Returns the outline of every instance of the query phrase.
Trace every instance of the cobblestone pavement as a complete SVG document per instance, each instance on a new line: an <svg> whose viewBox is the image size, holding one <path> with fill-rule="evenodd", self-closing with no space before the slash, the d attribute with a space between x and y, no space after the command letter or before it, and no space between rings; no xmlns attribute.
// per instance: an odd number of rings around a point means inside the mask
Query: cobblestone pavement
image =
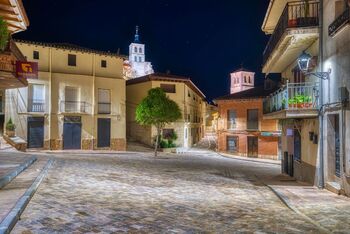
<svg viewBox="0 0 350 234"><path fill-rule="evenodd" d="M156 159L149 153L133 152L110 155L86 155L82 154L66 155L55 155L56 160L54 165L12 232L15 233L117 233L121 232L136 233L261 233L320 233L318 228L287 208L275 195L271 190L262 184L258 180L272 178L279 174L279 165L258 163L224 158L205 151L198 150L189 152L184 155L162 155Z"/></svg>

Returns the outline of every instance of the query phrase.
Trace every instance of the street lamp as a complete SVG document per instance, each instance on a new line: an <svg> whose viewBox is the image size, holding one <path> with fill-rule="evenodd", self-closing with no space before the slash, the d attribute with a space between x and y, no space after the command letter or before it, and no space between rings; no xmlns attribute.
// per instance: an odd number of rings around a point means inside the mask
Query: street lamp
<svg viewBox="0 0 350 234"><path fill-rule="evenodd" d="M299 57L298 60L298 66L301 71L306 75L312 75L324 80L328 80L330 77L331 70L330 68L328 72L308 72L310 68L310 64L312 57L312 56L304 51Z"/></svg>

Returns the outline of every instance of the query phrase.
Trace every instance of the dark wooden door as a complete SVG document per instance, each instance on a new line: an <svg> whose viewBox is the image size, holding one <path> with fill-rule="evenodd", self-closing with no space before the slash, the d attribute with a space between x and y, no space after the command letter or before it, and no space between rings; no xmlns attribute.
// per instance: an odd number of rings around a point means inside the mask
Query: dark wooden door
<svg viewBox="0 0 350 234"><path fill-rule="evenodd" d="M248 137L248 157L257 158L258 156L258 137Z"/></svg>
<svg viewBox="0 0 350 234"><path fill-rule="evenodd" d="M294 160L299 161L300 163L302 155L301 154L301 137L300 133L298 129L294 129Z"/></svg>
<svg viewBox="0 0 350 234"><path fill-rule="evenodd" d="M98 139L97 146L101 148L104 147L110 147L111 141L111 119L101 118L99 118L98 121Z"/></svg>
<svg viewBox="0 0 350 234"><path fill-rule="evenodd" d="M44 144L44 118L42 117L28 117L27 138L28 144L28 148L43 148Z"/></svg>
<svg viewBox="0 0 350 234"><path fill-rule="evenodd" d="M63 133L63 149L81 149L81 127L82 127L80 118L68 118L66 117L65 119Z"/></svg>

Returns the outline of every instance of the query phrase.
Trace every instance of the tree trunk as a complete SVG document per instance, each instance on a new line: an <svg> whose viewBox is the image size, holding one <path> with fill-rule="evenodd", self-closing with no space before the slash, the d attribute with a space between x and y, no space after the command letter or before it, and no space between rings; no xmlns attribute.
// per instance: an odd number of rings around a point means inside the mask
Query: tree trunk
<svg viewBox="0 0 350 234"><path fill-rule="evenodd" d="M159 138L161 130L160 127L157 127L156 144L155 142L155 157L157 157L157 154L159 142Z"/></svg>

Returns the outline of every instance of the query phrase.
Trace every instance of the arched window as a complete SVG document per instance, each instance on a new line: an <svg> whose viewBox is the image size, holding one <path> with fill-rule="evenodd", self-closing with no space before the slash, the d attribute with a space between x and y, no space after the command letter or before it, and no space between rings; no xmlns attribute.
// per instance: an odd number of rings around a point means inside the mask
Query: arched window
<svg viewBox="0 0 350 234"><path fill-rule="evenodd" d="M135 56L134 59L135 62L137 62L137 56Z"/></svg>
<svg viewBox="0 0 350 234"><path fill-rule="evenodd" d="M137 51L137 47L134 47L134 52L137 53L138 49Z"/></svg>
<svg viewBox="0 0 350 234"><path fill-rule="evenodd" d="M139 53L142 53L142 48L139 48Z"/></svg>
<svg viewBox="0 0 350 234"><path fill-rule="evenodd" d="M250 76L248 77L249 83L251 83L251 77Z"/></svg>
<svg viewBox="0 0 350 234"><path fill-rule="evenodd" d="M142 62L142 58L140 56L139 58L139 62Z"/></svg>
<svg viewBox="0 0 350 234"><path fill-rule="evenodd" d="M247 83L247 78L248 77L244 76L244 83Z"/></svg>

